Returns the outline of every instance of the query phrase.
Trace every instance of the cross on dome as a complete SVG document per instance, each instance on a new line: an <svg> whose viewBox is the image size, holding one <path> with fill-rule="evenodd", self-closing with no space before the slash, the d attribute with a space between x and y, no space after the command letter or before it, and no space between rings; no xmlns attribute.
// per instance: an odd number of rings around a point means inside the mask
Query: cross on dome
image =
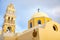
<svg viewBox="0 0 60 40"><path fill-rule="evenodd" d="M38 9L38 13L40 11L39 7Z"/></svg>

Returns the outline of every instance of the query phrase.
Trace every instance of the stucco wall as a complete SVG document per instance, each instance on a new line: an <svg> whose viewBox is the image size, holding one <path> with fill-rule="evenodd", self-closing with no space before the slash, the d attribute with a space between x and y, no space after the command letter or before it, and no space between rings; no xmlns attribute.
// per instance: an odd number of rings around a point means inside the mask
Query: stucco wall
<svg viewBox="0 0 60 40"><path fill-rule="evenodd" d="M44 29L39 28L39 34L40 40L60 40L60 27L58 23L52 21L48 23L47 23ZM53 28L54 23L57 27L58 29L58 31L55 31Z"/></svg>
<svg viewBox="0 0 60 40"><path fill-rule="evenodd" d="M60 40L60 32L51 31L42 29L38 29L40 30L39 33L40 40Z"/></svg>
<svg viewBox="0 0 60 40"><path fill-rule="evenodd" d="M21 34L18 34L17 39L18 40L39 40L38 32L38 28L34 29L37 31L37 36L35 37L33 37L33 34L34 28L31 29L26 31Z"/></svg>

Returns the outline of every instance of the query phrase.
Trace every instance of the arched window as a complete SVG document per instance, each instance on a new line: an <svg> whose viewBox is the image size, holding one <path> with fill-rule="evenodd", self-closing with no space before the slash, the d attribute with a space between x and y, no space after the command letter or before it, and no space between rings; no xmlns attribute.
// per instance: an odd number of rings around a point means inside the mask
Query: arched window
<svg viewBox="0 0 60 40"><path fill-rule="evenodd" d="M42 21L38 20L38 24L41 24L41 22Z"/></svg>
<svg viewBox="0 0 60 40"><path fill-rule="evenodd" d="M6 28L9 30L6 31L11 31L11 27Z"/></svg>
<svg viewBox="0 0 60 40"><path fill-rule="evenodd" d="M13 18L11 18L11 21L13 21Z"/></svg>
<svg viewBox="0 0 60 40"><path fill-rule="evenodd" d="M32 28L32 21L30 24L30 28Z"/></svg>
<svg viewBox="0 0 60 40"><path fill-rule="evenodd" d="M10 17L8 17L8 20L10 20Z"/></svg>
<svg viewBox="0 0 60 40"><path fill-rule="evenodd" d="M54 31L58 31L58 29L56 25L54 23L53 27Z"/></svg>
<svg viewBox="0 0 60 40"><path fill-rule="evenodd" d="M8 23L10 23L10 17L8 17Z"/></svg>

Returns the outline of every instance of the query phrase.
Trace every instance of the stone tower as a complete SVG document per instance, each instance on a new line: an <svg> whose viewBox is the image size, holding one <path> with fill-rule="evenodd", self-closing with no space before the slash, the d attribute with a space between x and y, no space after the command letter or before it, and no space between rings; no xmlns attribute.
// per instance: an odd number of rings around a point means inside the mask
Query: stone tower
<svg viewBox="0 0 60 40"><path fill-rule="evenodd" d="M4 34L5 33L10 32L11 33L15 33L15 17L16 19L15 14L15 9L13 4L9 4L6 11L4 18L4 23L2 29Z"/></svg>

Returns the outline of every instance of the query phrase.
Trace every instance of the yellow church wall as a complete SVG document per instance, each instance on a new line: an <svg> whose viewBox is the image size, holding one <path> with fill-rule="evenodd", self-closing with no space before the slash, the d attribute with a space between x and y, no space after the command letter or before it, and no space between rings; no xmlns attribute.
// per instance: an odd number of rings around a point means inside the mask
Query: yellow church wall
<svg viewBox="0 0 60 40"><path fill-rule="evenodd" d="M40 20L42 25L43 23L44 25L45 21L47 22L51 21L51 18L43 17L35 17L37 18L32 18L32 19L28 21L28 28L30 28L30 24L32 21L32 28L38 25L38 20Z"/></svg>
<svg viewBox="0 0 60 40"><path fill-rule="evenodd" d="M39 40L39 33L38 28L32 28L30 29L29 29L21 33L18 33L17 36L17 40ZM33 37L33 33L35 29L37 32L37 36L35 37Z"/></svg>
<svg viewBox="0 0 60 40"><path fill-rule="evenodd" d="M60 32L51 31L42 29L39 29L39 39L42 40L60 40Z"/></svg>
<svg viewBox="0 0 60 40"><path fill-rule="evenodd" d="M40 20L42 25L43 23L44 25L44 18L42 16L41 18L39 17L35 18L34 19L34 24L35 22L34 26L37 26L38 24L38 20Z"/></svg>
<svg viewBox="0 0 60 40"><path fill-rule="evenodd" d="M57 23L53 21L49 21L48 23L46 23L46 25L44 26L45 28L41 28L39 27L39 28L36 28L35 27L27 30L23 32L22 32L22 34L21 33L17 33L17 35L15 37L12 37L12 38L10 37L10 38L7 37L5 37L5 40L8 40L9 39L9 40L60 40L60 29L59 28L60 28L60 25ZM34 30L35 29L37 31L37 37L36 37L34 39L33 34L32 34ZM55 25L57 25L58 28L58 31L55 31L53 30L53 25L55 24ZM36 27L38 27L37 25ZM11 38L11 39L10 38Z"/></svg>
<svg viewBox="0 0 60 40"><path fill-rule="evenodd" d="M16 37L15 36L9 37L10 36L6 36L2 39L5 40L16 40Z"/></svg>
<svg viewBox="0 0 60 40"><path fill-rule="evenodd" d="M45 20L47 22L51 21L53 19L49 18L46 17Z"/></svg>
<svg viewBox="0 0 60 40"><path fill-rule="evenodd" d="M60 40L60 31L59 27L60 28L59 24L58 24L55 22L51 22L47 23L45 27L47 28L41 28L43 29L39 28L39 39L42 40ZM58 32L57 30L56 32L53 28L53 25L56 24L58 28Z"/></svg>
<svg viewBox="0 0 60 40"><path fill-rule="evenodd" d="M10 27L12 27L11 31L12 29L12 32L15 32L15 26L14 25Z"/></svg>
<svg viewBox="0 0 60 40"><path fill-rule="evenodd" d="M18 34L17 40L32 40L33 36L32 38L32 31L30 32L23 33L19 35ZM27 29L27 31L28 31L28 30Z"/></svg>
<svg viewBox="0 0 60 40"><path fill-rule="evenodd" d="M28 21L28 29L30 28L30 24L32 21L32 25L34 28L34 19L32 19Z"/></svg>
<svg viewBox="0 0 60 40"><path fill-rule="evenodd" d="M55 29L59 29L56 31L60 31L60 26L57 22L51 21L47 23L46 22L45 29L48 30L54 31L53 26L56 25L58 27Z"/></svg>
<svg viewBox="0 0 60 40"><path fill-rule="evenodd" d="M4 25L3 27L3 31L6 32L7 31L6 28L7 30L7 25Z"/></svg>

